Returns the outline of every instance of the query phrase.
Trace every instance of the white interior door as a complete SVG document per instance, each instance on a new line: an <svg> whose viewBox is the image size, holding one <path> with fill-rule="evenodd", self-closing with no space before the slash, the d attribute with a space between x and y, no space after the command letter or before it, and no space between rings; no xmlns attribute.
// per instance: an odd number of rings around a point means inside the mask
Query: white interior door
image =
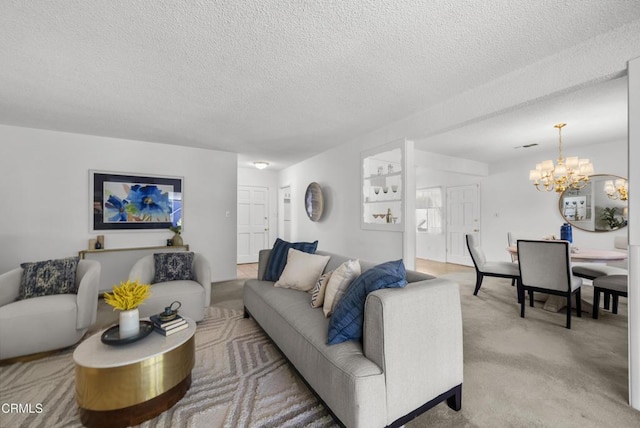
<svg viewBox="0 0 640 428"><path fill-rule="evenodd" d="M237 251L237 263L256 263L258 260L258 255L259 251L268 247L268 187L246 186L238 186Z"/></svg>
<svg viewBox="0 0 640 428"><path fill-rule="evenodd" d="M467 249L465 237L466 234L479 234L480 219L479 194L478 185L467 185L447 188L447 262L450 263L472 266L472 262Z"/></svg>

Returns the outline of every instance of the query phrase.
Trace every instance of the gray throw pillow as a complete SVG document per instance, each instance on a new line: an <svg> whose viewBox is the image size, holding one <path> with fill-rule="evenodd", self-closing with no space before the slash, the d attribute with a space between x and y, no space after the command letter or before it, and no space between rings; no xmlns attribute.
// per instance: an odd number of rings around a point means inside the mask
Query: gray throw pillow
<svg viewBox="0 0 640 428"><path fill-rule="evenodd" d="M155 273L153 283L180 280L193 280L194 276L192 271L192 267L194 256L194 252L171 252L167 253L154 253L154 261Z"/></svg>
<svg viewBox="0 0 640 428"><path fill-rule="evenodd" d="M77 265L79 261L79 257L72 257L68 258L33 262L22 263L21 266L23 270L19 293L19 300L49 295L62 294L77 294L77 288L75 282Z"/></svg>

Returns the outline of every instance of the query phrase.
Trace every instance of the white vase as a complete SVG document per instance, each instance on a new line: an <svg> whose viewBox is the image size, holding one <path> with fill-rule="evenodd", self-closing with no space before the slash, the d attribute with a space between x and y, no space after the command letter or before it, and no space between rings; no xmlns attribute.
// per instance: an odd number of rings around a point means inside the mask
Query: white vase
<svg viewBox="0 0 640 428"><path fill-rule="evenodd" d="M119 315L119 333L121 339L126 338L137 335L139 332L140 325L139 320L139 312L137 308L125 311L121 311Z"/></svg>

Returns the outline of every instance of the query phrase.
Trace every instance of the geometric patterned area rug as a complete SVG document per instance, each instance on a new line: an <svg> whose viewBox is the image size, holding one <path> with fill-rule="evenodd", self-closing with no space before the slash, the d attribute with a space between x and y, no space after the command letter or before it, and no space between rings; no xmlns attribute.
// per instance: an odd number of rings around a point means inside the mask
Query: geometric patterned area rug
<svg viewBox="0 0 640 428"><path fill-rule="evenodd" d="M174 406L154 419L144 422L140 427L302 427L333 427L337 425L316 398L295 374L265 334L252 319L244 319L242 311L212 306L207 308L205 319L198 324L196 332L196 362L192 374L192 384L184 397ZM67 349L55 355L35 361L11 364L0 368L0 398L3 408L0 418L0 427L81 427L75 396L73 349ZM22 405L22 412L8 412L5 403Z"/></svg>

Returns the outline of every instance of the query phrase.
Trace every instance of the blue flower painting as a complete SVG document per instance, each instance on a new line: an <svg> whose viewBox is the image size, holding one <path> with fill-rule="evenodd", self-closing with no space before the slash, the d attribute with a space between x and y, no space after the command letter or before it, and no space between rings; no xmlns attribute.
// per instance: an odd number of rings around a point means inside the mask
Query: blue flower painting
<svg viewBox="0 0 640 428"><path fill-rule="evenodd" d="M173 201L171 197L172 187L152 184L138 184L115 182L104 182L104 196L105 204L103 222L173 222Z"/></svg>
<svg viewBox="0 0 640 428"><path fill-rule="evenodd" d="M93 231L110 230L167 229L171 226L183 225L183 181L182 177L156 176L146 176L96 171L90 171L90 187L93 191L91 204Z"/></svg>

